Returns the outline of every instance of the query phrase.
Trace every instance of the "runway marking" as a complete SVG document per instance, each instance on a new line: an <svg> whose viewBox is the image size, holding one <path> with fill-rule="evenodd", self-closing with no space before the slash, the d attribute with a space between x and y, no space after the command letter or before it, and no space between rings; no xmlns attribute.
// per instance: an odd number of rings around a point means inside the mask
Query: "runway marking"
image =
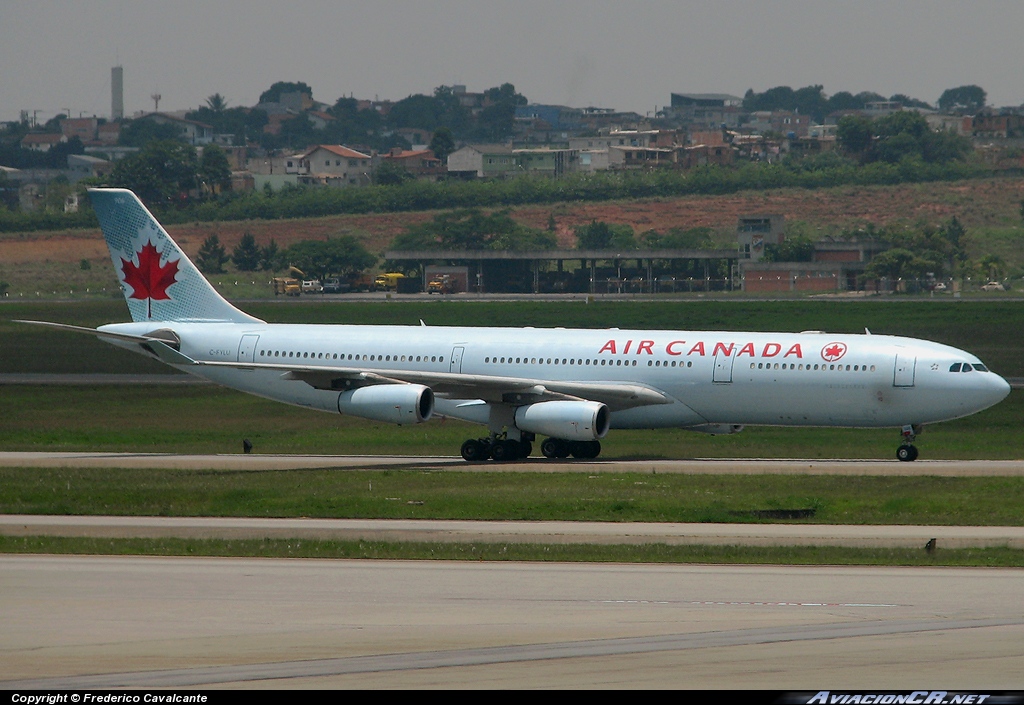
<svg viewBox="0 0 1024 705"><path fill-rule="evenodd" d="M541 644L418 652L313 660L75 676L15 681L0 681L0 689L91 689L133 687L186 687L238 682L248 682L443 668L561 659L624 655L706 648L771 644L785 642L821 640L1024 625L1024 617L1011 619L942 620L881 622L877 621L779 627L562 642Z"/></svg>
<svg viewBox="0 0 1024 705"><path fill-rule="evenodd" d="M595 603L600 604L653 604L676 605L707 606L757 606L780 607L851 607L874 608L895 608L901 605L881 603L876 604L870 603L829 603L795 602L743 601L661 601L639 600L602 600Z"/></svg>

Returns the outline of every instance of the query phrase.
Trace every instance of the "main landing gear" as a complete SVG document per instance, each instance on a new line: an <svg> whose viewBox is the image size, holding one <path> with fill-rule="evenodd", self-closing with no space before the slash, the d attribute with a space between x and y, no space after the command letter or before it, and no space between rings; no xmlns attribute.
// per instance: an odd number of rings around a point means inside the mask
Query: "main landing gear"
<svg viewBox="0 0 1024 705"><path fill-rule="evenodd" d="M564 459L570 455L578 459L592 459L599 456L601 449L600 441L570 441L554 438L547 438L541 445L542 454L546 457Z"/></svg>
<svg viewBox="0 0 1024 705"><path fill-rule="evenodd" d="M473 462L491 459L498 461L509 461L527 458L533 452L532 443L528 440L518 440L495 438L484 438L482 439L468 439L462 444L461 455L466 461Z"/></svg>
<svg viewBox="0 0 1024 705"><path fill-rule="evenodd" d="M908 462L916 460L919 454L917 447L913 445L913 441L916 439L916 435L922 430L920 425L905 425L902 430L903 444L897 449L896 456L901 462Z"/></svg>
<svg viewBox="0 0 1024 705"><path fill-rule="evenodd" d="M461 446L461 455L466 461L475 462L491 459L501 462L528 458L533 449L532 434L523 433L521 441L498 437L466 440ZM545 457L553 459L563 459L571 456L578 459L592 459L599 456L601 449L600 441L571 441L554 438L546 438L541 445L541 452Z"/></svg>

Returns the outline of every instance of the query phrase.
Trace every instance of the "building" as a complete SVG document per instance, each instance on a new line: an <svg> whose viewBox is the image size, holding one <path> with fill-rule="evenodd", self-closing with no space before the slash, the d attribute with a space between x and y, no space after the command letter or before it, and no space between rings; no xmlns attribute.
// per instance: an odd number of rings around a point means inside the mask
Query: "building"
<svg viewBox="0 0 1024 705"><path fill-rule="evenodd" d="M776 245L781 244L785 236L785 219L783 215L775 214L754 214L738 218L737 232L738 249L741 257L756 262L763 258L765 246L769 244Z"/></svg>
<svg viewBox="0 0 1024 705"><path fill-rule="evenodd" d="M983 138L999 138L1003 139L1024 136L1024 116L1011 109L984 109L973 115L972 126L973 136Z"/></svg>
<svg viewBox="0 0 1024 705"><path fill-rule="evenodd" d="M441 161L437 158L432 150L404 150L400 148L393 148L391 152L380 156L378 161L395 164L402 167L406 172L418 179L436 180L445 174L446 170Z"/></svg>
<svg viewBox="0 0 1024 705"><path fill-rule="evenodd" d="M60 122L61 130L62 134L69 140L76 137L84 144L92 142L96 140L98 129L98 119L94 117L90 118L69 118L65 119Z"/></svg>
<svg viewBox="0 0 1024 705"><path fill-rule="evenodd" d="M307 118L314 128L320 130L324 129L331 123L335 121L335 118L331 115L325 112L316 110L311 110L306 112Z"/></svg>
<svg viewBox="0 0 1024 705"><path fill-rule="evenodd" d="M179 129L183 139L193 145L203 145L211 143L214 137L214 128L210 125L167 113L159 113L155 112L144 115L137 119L150 120L159 124L171 125Z"/></svg>
<svg viewBox="0 0 1024 705"><path fill-rule="evenodd" d="M516 160L511 147L504 145L467 145L449 155L447 165L449 174L461 176L465 178L496 178L515 174L517 170Z"/></svg>
<svg viewBox="0 0 1024 705"><path fill-rule="evenodd" d="M713 128L724 126L734 128L738 127L743 113L742 107L743 99L729 94L705 93L671 93L670 104L662 112L665 116L674 118L684 123L698 127Z"/></svg>
<svg viewBox="0 0 1024 705"><path fill-rule="evenodd" d="M676 162L678 167L685 170L701 166L729 166L735 162L735 152L732 147L720 142L716 144L695 144L690 146L677 148Z"/></svg>
<svg viewBox="0 0 1024 705"><path fill-rule="evenodd" d="M113 163L107 160L85 154L77 155L73 154L67 156L67 163L69 174L69 181L74 184L85 178L106 176L110 174L113 168Z"/></svg>
<svg viewBox="0 0 1024 705"><path fill-rule="evenodd" d="M365 186L373 182L373 160L371 156L340 145L318 145L294 159L294 168L300 183L329 185L334 186Z"/></svg>
<svg viewBox="0 0 1024 705"><path fill-rule="evenodd" d="M763 134L767 132L772 132L786 136L804 137L808 135L809 129L812 122L810 116L788 111L756 111L751 113L748 121L743 127L757 133Z"/></svg>
<svg viewBox="0 0 1024 705"><path fill-rule="evenodd" d="M20 143L21 148L41 152L47 152L53 147L57 145L68 141L67 137L59 133L27 133Z"/></svg>
<svg viewBox="0 0 1024 705"><path fill-rule="evenodd" d="M578 171L580 166L580 159L578 150L568 149L515 149L513 151L518 169L524 173L545 175L555 177Z"/></svg>
<svg viewBox="0 0 1024 705"><path fill-rule="evenodd" d="M646 130L610 130L603 134L588 136L574 137L569 139L569 148L577 150L606 149L613 147L636 147L640 148L657 147L668 147L675 143L676 131Z"/></svg>

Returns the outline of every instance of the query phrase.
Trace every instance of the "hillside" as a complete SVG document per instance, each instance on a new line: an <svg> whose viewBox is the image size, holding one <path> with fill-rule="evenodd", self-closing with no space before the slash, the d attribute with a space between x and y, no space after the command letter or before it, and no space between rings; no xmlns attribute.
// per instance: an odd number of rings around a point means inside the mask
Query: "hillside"
<svg viewBox="0 0 1024 705"><path fill-rule="evenodd" d="M992 250L1013 267L1024 265L1024 249L1017 244L1024 238L1020 209L1024 193L1024 181L1018 177L890 186L852 186L815 190L787 189L722 195L520 207L512 210L512 216L525 224L543 229L554 214L560 244L573 247L572 228L596 220L629 224L638 232L704 226L714 228L723 247L730 247L737 217L752 213L782 213L790 223L801 222L810 234L828 235L869 223L877 225L925 222L939 225L955 215L973 236L971 257L976 258ZM0 237L0 280L10 283L10 295L44 296L89 288L90 293L113 282L108 255L98 230L10 233ZM217 234L229 252L245 232L251 232L262 246L273 237L281 248L300 240L348 233L359 237L372 252L386 250L392 238L408 225L431 219L434 211L271 221L215 222L168 226L169 231L191 257L209 234ZM83 259L89 262L88 270L81 269Z"/></svg>

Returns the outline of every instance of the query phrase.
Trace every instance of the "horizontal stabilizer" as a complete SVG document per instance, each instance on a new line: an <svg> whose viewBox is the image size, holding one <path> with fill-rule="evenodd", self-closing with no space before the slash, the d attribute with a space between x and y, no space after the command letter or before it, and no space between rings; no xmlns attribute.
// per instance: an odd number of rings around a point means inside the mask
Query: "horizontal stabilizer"
<svg viewBox="0 0 1024 705"><path fill-rule="evenodd" d="M167 364L178 365L197 365L196 361L175 349L176 343L172 333L166 329L155 331L153 335L138 335L44 321L22 320L17 320L13 322L42 326L59 330L78 333L89 334L94 336L138 344Z"/></svg>

